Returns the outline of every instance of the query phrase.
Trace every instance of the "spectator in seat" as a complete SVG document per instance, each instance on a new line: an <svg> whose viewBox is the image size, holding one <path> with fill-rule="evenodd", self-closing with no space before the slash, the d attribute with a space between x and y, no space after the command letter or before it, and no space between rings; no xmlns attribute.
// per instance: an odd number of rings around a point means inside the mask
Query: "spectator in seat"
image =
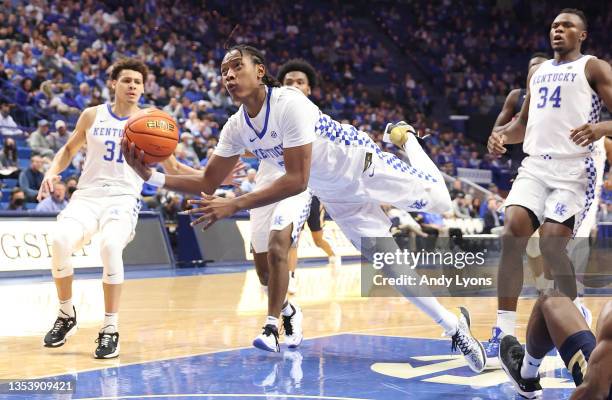
<svg viewBox="0 0 612 400"><path fill-rule="evenodd" d="M3 100L0 100L0 134L4 136L18 135L23 133L18 127L16 123L10 113L11 104Z"/></svg>
<svg viewBox="0 0 612 400"><path fill-rule="evenodd" d="M478 197L474 197L471 202L470 205L470 213L471 217L475 218L479 218L480 217L479 213L481 204L482 202L480 198Z"/></svg>
<svg viewBox="0 0 612 400"><path fill-rule="evenodd" d="M498 212L497 200L493 199L489 199L487 205L488 205L488 209L484 217L484 226L483 233L489 234L492 233L499 233L500 229L502 228L502 224Z"/></svg>
<svg viewBox="0 0 612 400"><path fill-rule="evenodd" d="M35 211L40 212L60 212L67 206L68 202L66 199L66 184L61 181L54 184L54 190L51 195L44 199L36 206Z"/></svg>
<svg viewBox="0 0 612 400"><path fill-rule="evenodd" d="M28 201L36 202L37 194L44 177L42 170L43 161L41 157L37 155L33 155L31 158L31 164L29 168L22 171L19 176L19 186L24 191Z"/></svg>
<svg viewBox="0 0 612 400"><path fill-rule="evenodd" d="M92 97L90 91L90 85L86 82L82 82L79 86L79 94L75 97L75 101L79 109L83 110L88 107L91 101Z"/></svg>
<svg viewBox="0 0 612 400"><path fill-rule="evenodd" d="M49 135L49 121L43 119L38 122L38 128L29 136L28 143L31 148L33 153L41 156L46 157L53 158L55 153L52 147L51 141Z"/></svg>
<svg viewBox="0 0 612 400"><path fill-rule="evenodd" d="M55 127L56 131L51 133L52 143L52 148L56 153L60 148L64 146L68 140L69 136L68 131L66 124L63 120L57 120L55 123Z"/></svg>
<svg viewBox="0 0 612 400"><path fill-rule="evenodd" d="M42 108L50 108L55 111L65 115L75 115L80 113L79 109L71 106L64 101L60 91L56 92L54 90L52 81L46 81L41 84L39 95L37 97L39 106ZM58 90L62 90L58 85Z"/></svg>
<svg viewBox="0 0 612 400"><path fill-rule="evenodd" d="M12 190L10 197L9 204L7 207L7 210L16 211L25 211L25 205L26 199L24 191L17 187Z"/></svg>
<svg viewBox="0 0 612 400"><path fill-rule="evenodd" d="M456 196L452 202L453 213L455 218L459 218L464 219L470 218L470 211L466 203L465 196L463 192L458 192Z"/></svg>
<svg viewBox="0 0 612 400"><path fill-rule="evenodd" d="M16 143L14 139L9 137L5 139L2 151L0 154L0 167L3 169L13 169L11 168L17 169L18 164L17 153L17 148Z"/></svg>
<svg viewBox="0 0 612 400"><path fill-rule="evenodd" d="M75 176L70 176L66 181L66 196L67 200L71 200L72 194L76 191L78 183L78 178Z"/></svg>
<svg viewBox="0 0 612 400"><path fill-rule="evenodd" d="M466 195L465 194L462 188L462 182L458 179L457 179L452 183L452 187L449 193L450 193L451 199L454 199L460 194Z"/></svg>

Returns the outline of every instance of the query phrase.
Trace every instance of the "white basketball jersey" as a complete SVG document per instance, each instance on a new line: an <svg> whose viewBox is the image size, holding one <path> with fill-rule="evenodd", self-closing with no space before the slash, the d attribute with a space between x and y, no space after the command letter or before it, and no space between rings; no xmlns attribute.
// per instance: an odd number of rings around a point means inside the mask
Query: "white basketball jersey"
<svg viewBox="0 0 612 400"><path fill-rule="evenodd" d="M555 155L565 157L578 156L588 154L592 148L575 145L570 138L570 130L578 127L586 123L595 123L599 121L602 103L597 94L591 87L586 77L585 68L587 61L594 56L584 55L572 62L557 64L554 59L548 60L541 65L532 76L529 83L530 95L530 101L527 128L523 146L524 152L532 156L537 155Z"/></svg>
<svg viewBox="0 0 612 400"><path fill-rule="evenodd" d="M120 118L113 114L110 104L103 104L96 107L96 116L93 124L86 132L87 151L82 173L78 183L78 190L106 187L116 188L116 195L130 194L139 197L142 187L143 181L131 167L124 161L121 149L121 142L124 132L124 126L128 118Z"/></svg>
<svg viewBox="0 0 612 400"><path fill-rule="evenodd" d="M255 190L260 190L282 176L284 173L273 165L265 161L261 161L258 168L256 176L255 185Z"/></svg>
<svg viewBox="0 0 612 400"><path fill-rule="evenodd" d="M309 186L321 200L339 200L350 201L346 196L357 193L361 186L358 178L364 169L365 152L376 153L381 151L368 135L349 125L339 123L323 113L298 89L291 87L267 88L266 100L258 115L252 118L247 115L243 106L224 125L215 154L226 157L242 154L245 149L263 161L279 171L284 174L284 150L312 143L312 157Z"/></svg>

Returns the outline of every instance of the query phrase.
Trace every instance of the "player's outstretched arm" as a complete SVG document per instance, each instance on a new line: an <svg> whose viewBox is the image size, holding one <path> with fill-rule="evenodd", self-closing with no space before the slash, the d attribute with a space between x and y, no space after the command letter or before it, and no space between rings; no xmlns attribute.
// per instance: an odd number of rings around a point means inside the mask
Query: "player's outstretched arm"
<svg viewBox="0 0 612 400"><path fill-rule="evenodd" d="M197 206L188 212L191 214L203 214L191 224L193 225L204 223L204 230L218 220L232 215L240 210L260 207L274 203L302 192L306 190L309 178L312 152L312 143L284 149L285 174L263 189L255 191L233 199L220 198L213 196L204 196L202 200L191 200L190 204ZM210 164L214 159L214 155L210 162L205 175L209 173Z"/></svg>
<svg viewBox="0 0 612 400"><path fill-rule="evenodd" d="M65 145L56 153L49 169L46 173L39 189L37 198L39 201L54 190L53 185L60 180L59 174L67 168L71 161L77 153L86 142L86 132L93 123L95 119L96 112L95 108L87 108L80 116L77 122L75 129Z"/></svg>
<svg viewBox="0 0 612 400"><path fill-rule="evenodd" d="M147 182L156 186L162 186L167 189L175 191L197 195L213 193L231 173L240 156L224 157L213 155L208 164L204 174L196 170L195 174L190 173L192 169L182 171L182 167L178 166L170 161L166 165L173 169L173 172L178 173L186 172L189 175L165 175L158 172L149 167L144 161L144 151L136 151L134 143L128 144L128 140L122 139L122 149L126 163L131 166L138 175Z"/></svg>
<svg viewBox="0 0 612 400"><path fill-rule="evenodd" d="M596 59L592 59L587 62L585 69L585 73L589 82L602 100L609 111L612 111L612 68L609 63L603 60ZM571 139L578 145L586 146L598 140L604 136L612 136L612 120L591 124L585 124L571 130L570 135Z"/></svg>
<svg viewBox="0 0 612 400"><path fill-rule="evenodd" d="M170 157L161 163L162 167L167 174L174 175L197 175L201 177L203 176L205 169L199 170L179 162L173 154ZM241 172L245 169L245 164L240 161L234 166L232 171L223 181L220 185L229 186L229 185L236 186L236 180L241 176Z"/></svg>
<svg viewBox="0 0 612 400"><path fill-rule="evenodd" d="M609 395L612 382L612 370L610 367L612 364L612 301L608 301L601 311L597 327L597 344L591 354L588 364L587 372L582 383L571 396L570 400L607 400Z"/></svg>

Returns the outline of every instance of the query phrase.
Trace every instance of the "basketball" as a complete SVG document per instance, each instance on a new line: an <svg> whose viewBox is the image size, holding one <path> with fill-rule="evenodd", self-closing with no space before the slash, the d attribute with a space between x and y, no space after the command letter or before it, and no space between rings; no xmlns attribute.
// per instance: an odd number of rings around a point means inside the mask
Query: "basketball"
<svg viewBox="0 0 612 400"><path fill-rule="evenodd" d="M130 117L125 125L124 132L125 136L130 144L135 143L137 151L144 150L144 160L146 164L160 162L166 160L174 151L177 145L179 137L178 125L170 115L156 108L147 108L139 111Z"/></svg>

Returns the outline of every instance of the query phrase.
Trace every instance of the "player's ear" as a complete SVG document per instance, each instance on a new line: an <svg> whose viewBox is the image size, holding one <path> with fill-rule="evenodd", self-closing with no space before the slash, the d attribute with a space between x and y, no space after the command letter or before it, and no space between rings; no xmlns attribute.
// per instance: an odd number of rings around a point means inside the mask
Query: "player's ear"
<svg viewBox="0 0 612 400"><path fill-rule="evenodd" d="M265 75L265 68L263 64L257 64L257 75L258 79L262 79Z"/></svg>
<svg viewBox="0 0 612 400"><path fill-rule="evenodd" d="M585 41L588 35L587 31L582 31L580 34L579 38L579 42L581 43Z"/></svg>

